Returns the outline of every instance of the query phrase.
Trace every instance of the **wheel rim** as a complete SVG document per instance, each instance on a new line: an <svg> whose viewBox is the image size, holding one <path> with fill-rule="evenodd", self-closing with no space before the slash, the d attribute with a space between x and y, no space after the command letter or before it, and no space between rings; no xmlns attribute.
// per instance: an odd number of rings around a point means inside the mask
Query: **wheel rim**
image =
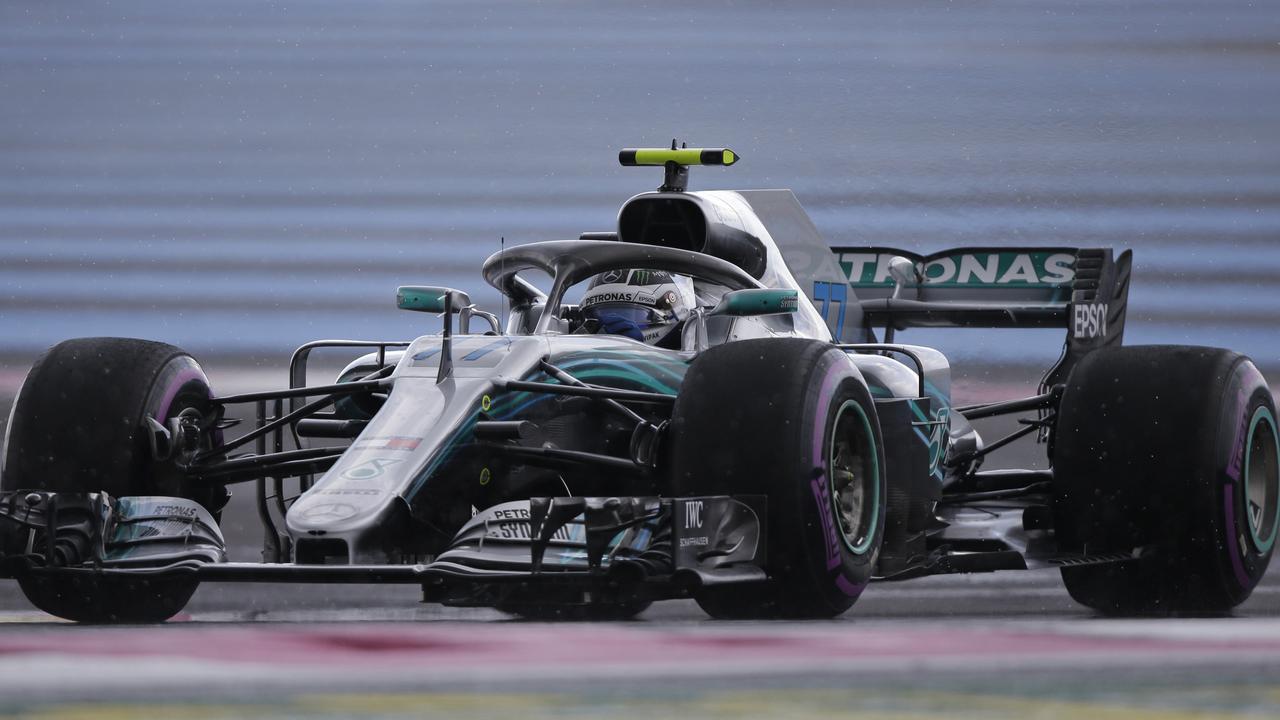
<svg viewBox="0 0 1280 720"><path fill-rule="evenodd" d="M834 423L828 455L827 473L832 500L832 510L846 547L855 554L865 554L871 547L877 530L880 504L878 457L871 425L863 408L854 401L846 401L838 410Z"/></svg>
<svg viewBox="0 0 1280 720"><path fill-rule="evenodd" d="M1280 520L1280 438L1277 434L1275 418L1267 407L1258 407L1251 421L1246 448L1244 490L1243 497L1245 513L1254 547L1260 553L1266 553L1274 545Z"/></svg>

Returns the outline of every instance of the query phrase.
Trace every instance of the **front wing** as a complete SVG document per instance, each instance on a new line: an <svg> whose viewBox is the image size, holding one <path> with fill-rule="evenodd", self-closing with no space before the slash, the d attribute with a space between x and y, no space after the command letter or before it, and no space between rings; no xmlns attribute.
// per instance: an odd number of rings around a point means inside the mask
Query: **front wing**
<svg viewBox="0 0 1280 720"><path fill-rule="evenodd" d="M764 496L654 497L560 497L508 502L480 511L462 527L447 550L426 562L398 565L226 563L225 543L212 517L195 502L178 498L114 498L104 493L61 493L17 491L0 493L0 578L39 574L190 575L201 581L403 583L422 584L425 600L454 605L494 605L513 585L535 595L542 586L580 587L586 592L605 587L615 594L653 599L688 596L699 587L764 581L767 545Z"/></svg>

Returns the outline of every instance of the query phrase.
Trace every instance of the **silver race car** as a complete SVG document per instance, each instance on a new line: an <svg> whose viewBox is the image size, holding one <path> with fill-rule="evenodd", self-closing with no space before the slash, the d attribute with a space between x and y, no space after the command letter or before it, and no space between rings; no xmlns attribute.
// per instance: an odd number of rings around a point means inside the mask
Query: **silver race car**
<svg viewBox="0 0 1280 720"><path fill-rule="evenodd" d="M506 297L504 318L479 310L460 289L399 287L398 308L443 315L443 332L400 342L321 340L299 348L289 365L289 389L218 396L195 359L174 346L135 339L89 338L60 342L35 362L13 406L5 440L0 497L0 576L14 578L34 605L59 617L88 622L160 622L181 611L200 582L412 583L429 603L491 607L529 617L617 618L635 615L657 599L692 598L713 617L830 617L848 610L871 581L1010 569L1059 568L1071 596L1102 613L1129 614L1223 611L1246 599L1268 566L1280 523L1280 457L1275 406L1268 385L1250 359L1224 349L1174 346L1122 347L1131 253L1079 248L959 248L927 255L885 247L828 247L790 190L688 191L689 166L735 164L732 150L675 148L623 150L621 164L664 168L664 184L623 203L616 231L507 248L484 261L482 278ZM1061 328L1063 354L1026 398L966 407L952 406L949 361L935 349L895 342L895 334L912 327ZM219 521L233 484L251 484L266 535L262 563L229 562ZM1043 443L1050 470L982 470L986 457L1027 434ZM309 358L317 347L350 351L351 362L328 384L307 385ZM1021 415L1020 429L999 439L982 439L970 422L999 415Z"/></svg>

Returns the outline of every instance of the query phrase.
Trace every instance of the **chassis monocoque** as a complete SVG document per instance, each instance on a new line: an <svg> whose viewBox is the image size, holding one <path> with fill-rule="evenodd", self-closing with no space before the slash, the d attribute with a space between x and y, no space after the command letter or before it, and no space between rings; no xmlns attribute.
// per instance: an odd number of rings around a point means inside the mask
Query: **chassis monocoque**
<svg viewBox="0 0 1280 720"><path fill-rule="evenodd" d="M36 361L14 404L6 434L0 496L0 575L15 578L36 607L78 621L161 621L181 611L200 581L406 582L422 586L425 602L492 607L532 617L626 617L661 599L691 597L716 617L823 617L847 611L870 581L1006 569L1059 568L1073 598L1104 613L1222 612L1243 601L1266 570L1280 523L1280 460L1274 404L1267 383L1249 359L1222 349L1165 346L1122 347L1131 254L1079 248L961 248L925 256L889 248L829 248L789 191L687 191L688 164L733 164L729 150L624 150L623 164L665 166L665 185L624 203L616 232L508 248L485 261L482 275L511 305L505 320L476 309L464 292L440 287L401 287L399 307L443 314L444 332L403 342L316 341L294 353L287 390L218 397L196 361L174 346L138 340L94 337L60 343ZM893 342L895 333L910 327L1059 327L1067 333L1063 354L1028 398L964 407L951 405L949 362L935 349ZM693 278L699 301L666 348L589 331L569 291L592 276L629 267L662 270ZM253 483L266 540L261 563L229 562L219 521L231 484ZM982 470L987 455L1028 434L1046 447L1048 470ZM331 385L306 385L309 355L320 347L349 349L356 357ZM984 442L970 421L1021 414L1021 430ZM550 277L545 293L529 276ZM242 414L255 421L236 437Z"/></svg>

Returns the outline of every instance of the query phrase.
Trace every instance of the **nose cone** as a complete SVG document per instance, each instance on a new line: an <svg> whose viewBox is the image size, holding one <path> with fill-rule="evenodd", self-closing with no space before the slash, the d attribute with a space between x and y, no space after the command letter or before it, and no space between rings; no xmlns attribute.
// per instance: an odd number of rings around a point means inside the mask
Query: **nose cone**
<svg viewBox="0 0 1280 720"><path fill-rule="evenodd" d="M380 488L343 489L338 488L309 493L298 499L288 511L286 518L286 526L289 533L294 536L317 535L343 535L376 529L378 520L396 500L396 495Z"/></svg>

